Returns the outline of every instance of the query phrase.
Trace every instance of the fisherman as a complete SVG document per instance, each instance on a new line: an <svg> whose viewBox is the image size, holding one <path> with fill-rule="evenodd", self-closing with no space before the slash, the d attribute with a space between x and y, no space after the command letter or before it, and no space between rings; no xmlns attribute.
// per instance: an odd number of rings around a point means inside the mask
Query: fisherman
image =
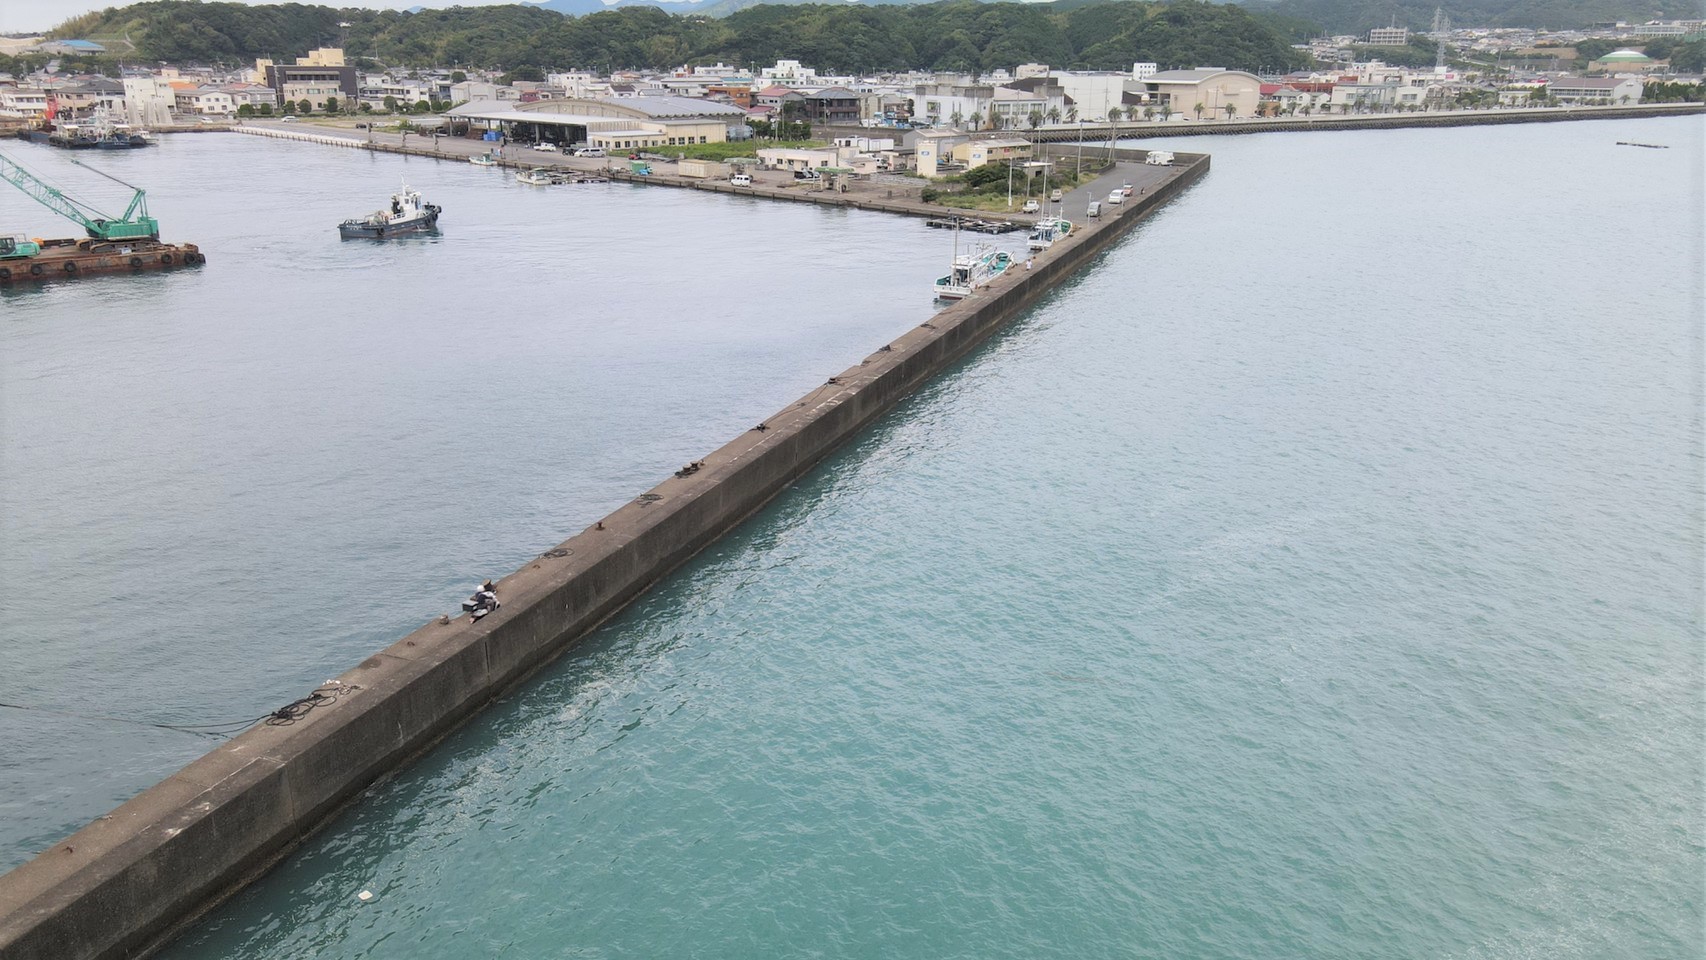
<svg viewBox="0 0 1706 960"><path fill-rule="evenodd" d="M489 579L479 586L470 598L462 603L463 609L471 613L470 622L475 622L497 609L500 605L495 593L495 584Z"/></svg>

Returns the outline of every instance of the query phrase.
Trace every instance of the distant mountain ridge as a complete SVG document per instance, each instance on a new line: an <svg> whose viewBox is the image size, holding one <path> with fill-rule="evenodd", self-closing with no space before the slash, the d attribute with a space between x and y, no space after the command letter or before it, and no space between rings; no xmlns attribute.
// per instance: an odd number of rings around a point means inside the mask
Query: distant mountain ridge
<svg viewBox="0 0 1706 960"><path fill-rule="evenodd" d="M797 5L807 3L820 3L833 6L871 6L906 5L928 3L936 0L701 0L695 3L688 0L619 0L614 3L605 3L600 0L549 0L535 5L539 8L570 16L581 16L602 11L638 7L655 8L671 14L722 17L753 6L770 5Z"/></svg>
<svg viewBox="0 0 1706 960"><path fill-rule="evenodd" d="M1242 0L1247 9L1314 22L1329 34L1365 34L1369 29L1394 25L1415 30L1430 30L1436 9L1441 9L1455 27L1541 28L1555 30L1575 29L1606 21L1640 22L1667 17L1699 18L1698 4L1661 0Z"/></svg>

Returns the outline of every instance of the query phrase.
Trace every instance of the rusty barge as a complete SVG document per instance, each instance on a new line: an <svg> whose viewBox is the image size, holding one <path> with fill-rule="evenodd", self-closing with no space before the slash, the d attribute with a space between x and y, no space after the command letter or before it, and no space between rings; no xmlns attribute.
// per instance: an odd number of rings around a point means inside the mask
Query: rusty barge
<svg viewBox="0 0 1706 960"><path fill-rule="evenodd" d="M73 160L77 163L134 191L129 206L121 216L109 216L70 196L0 154L0 177L58 214L83 227L87 237L45 240L0 235L0 285L198 266L207 259L194 244L171 244L160 241L158 222L147 214L145 191Z"/></svg>
<svg viewBox="0 0 1706 960"><path fill-rule="evenodd" d="M84 276L172 269L203 264L207 260L195 244L172 244L150 239L112 241L74 238L22 241L14 237L0 237L0 285L76 278ZM32 247L37 250L33 253L21 253Z"/></svg>

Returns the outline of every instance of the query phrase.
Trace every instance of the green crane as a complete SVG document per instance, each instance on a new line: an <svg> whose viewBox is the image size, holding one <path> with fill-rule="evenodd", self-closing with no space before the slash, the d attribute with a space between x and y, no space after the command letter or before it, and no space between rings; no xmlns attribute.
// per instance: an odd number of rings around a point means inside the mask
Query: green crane
<svg viewBox="0 0 1706 960"><path fill-rule="evenodd" d="M49 209L83 226L90 238L98 240L158 239L159 229L158 222L147 214L145 191L75 160L73 162L133 190L134 194L122 217L109 216L87 204L68 196L58 189L33 175L5 156L0 154L0 176Z"/></svg>

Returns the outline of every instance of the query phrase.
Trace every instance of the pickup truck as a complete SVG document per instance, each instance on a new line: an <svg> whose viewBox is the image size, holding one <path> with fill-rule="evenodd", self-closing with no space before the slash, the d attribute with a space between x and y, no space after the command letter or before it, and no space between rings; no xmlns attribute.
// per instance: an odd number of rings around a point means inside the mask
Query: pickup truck
<svg viewBox="0 0 1706 960"><path fill-rule="evenodd" d="M1025 201L1021 208L1021 212L1026 214L1037 213L1040 209L1040 205L1038 201L1034 199L1030 199Z"/></svg>

